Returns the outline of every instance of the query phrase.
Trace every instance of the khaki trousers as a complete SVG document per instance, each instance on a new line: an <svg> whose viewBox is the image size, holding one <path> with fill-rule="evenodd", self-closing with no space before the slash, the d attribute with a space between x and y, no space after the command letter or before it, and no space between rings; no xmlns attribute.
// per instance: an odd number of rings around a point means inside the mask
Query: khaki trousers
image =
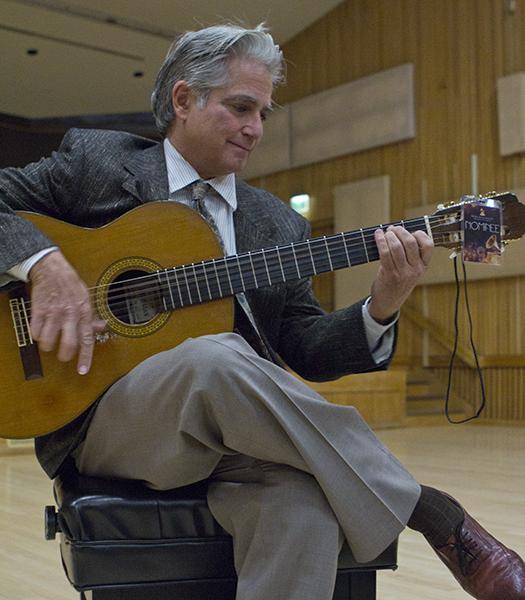
<svg viewBox="0 0 525 600"><path fill-rule="evenodd" d="M143 480L153 488L169 489L211 477L208 498L211 512L233 537L236 567L239 578L237 600L332 600L338 554L344 536L358 561L372 560L394 540L405 526L420 495L420 486L389 451L379 441L354 408L330 404L295 377L255 353L242 337L232 333L190 339L173 349L150 357L113 385L101 399L85 439L74 455L79 471L91 475Z"/></svg>

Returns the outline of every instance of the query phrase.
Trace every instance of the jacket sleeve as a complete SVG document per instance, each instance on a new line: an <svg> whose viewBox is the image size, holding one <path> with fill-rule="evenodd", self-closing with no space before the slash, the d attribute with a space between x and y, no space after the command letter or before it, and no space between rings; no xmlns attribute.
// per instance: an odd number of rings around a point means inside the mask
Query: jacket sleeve
<svg viewBox="0 0 525 600"><path fill-rule="evenodd" d="M371 355L367 340L362 314L363 299L345 308L329 313L323 311L313 293L311 279L302 279L287 286L286 299L283 310L278 343L278 352L283 359L293 370L306 379L319 381L335 379L346 374L386 369L392 358L377 364ZM306 224L302 239L308 239L310 230Z"/></svg>
<svg viewBox="0 0 525 600"><path fill-rule="evenodd" d="M79 196L77 192L79 183L71 174L82 171L73 164L81 159L81 149L76 146L74 132L68 132L57 152L53 152L51 156L20 169L14 168L7 168L0 171L0 273L4 273L10 268L39 251L55 244L33 225L14 211L34 212L63 219Z"/></svg>

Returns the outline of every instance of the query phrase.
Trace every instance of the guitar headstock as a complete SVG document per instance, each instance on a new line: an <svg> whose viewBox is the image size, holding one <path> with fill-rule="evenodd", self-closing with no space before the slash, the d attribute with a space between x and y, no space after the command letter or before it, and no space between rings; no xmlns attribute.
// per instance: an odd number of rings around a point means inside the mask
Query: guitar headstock
<svg viewBox="0 0 525 600"><path fill-rule="evenodd" d="M525 206L520 202L515 194L509 192L499 193L495 192L481 196L464 196L459 202L440 205L430 218L433 237L435 245L457 250L461 250L463 238L462 223L462 206L467 203L478 202L489 204L493 201L501 202L502 212L502 226L501 239L504 243L513 240L519 239L525 234Z"/></svg>

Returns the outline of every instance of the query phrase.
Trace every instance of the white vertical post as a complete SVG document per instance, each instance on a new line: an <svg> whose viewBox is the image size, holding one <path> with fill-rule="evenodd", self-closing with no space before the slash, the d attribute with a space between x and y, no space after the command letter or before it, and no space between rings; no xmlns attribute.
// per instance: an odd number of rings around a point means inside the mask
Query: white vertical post
<svg viewBox="0 0 525 600"><path fill-rule="evenodd" d="M478 195L478 158L477 154L471 154L471 193L474 195Z"/></svg>

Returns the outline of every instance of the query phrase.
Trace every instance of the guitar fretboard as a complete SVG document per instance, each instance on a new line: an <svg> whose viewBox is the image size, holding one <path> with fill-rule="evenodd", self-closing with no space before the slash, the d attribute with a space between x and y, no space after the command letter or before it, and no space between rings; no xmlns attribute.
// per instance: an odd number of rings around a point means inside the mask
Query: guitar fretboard
<svg viewBox="0 0 525 600"><path fill-rule="evenodd" d="M131 282L139 294L148 294L150 303L153 293L155 297L155 305L158 310L169 311L230 296L253 289L270 286L375 261L380 258L374 237L375 227L311 239L301 242L266 248L255 251L160 270L153 274L125 283L128 288ZM429 231L430 225L426 216L394 224L403 225L410 233L419 230ZM110 294L117 293L113 285ZM380 225L385 230L389 225Z"/></svg>

